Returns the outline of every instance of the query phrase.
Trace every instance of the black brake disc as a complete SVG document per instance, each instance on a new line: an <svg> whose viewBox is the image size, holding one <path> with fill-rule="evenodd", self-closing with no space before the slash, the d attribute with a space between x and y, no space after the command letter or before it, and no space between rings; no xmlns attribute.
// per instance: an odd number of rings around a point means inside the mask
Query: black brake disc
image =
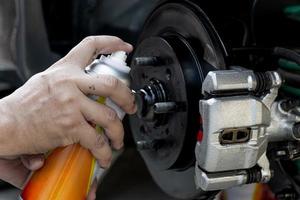
<svg viewBox="0 0 300 200"><path fill-rule="evenodd" d="M186 1L167 1L157 6L148 19L141 34L140 40L135 50L131 67L132 88L140 93L140 98L137 99L140 108L138 114L130 117L130 127L135 141L138 145L142 156L151 174L158 185L167 193L172 196L185 199L198 197L205 198L212 195L196 188L194 181L194 167L195 161L194 150L197 139L197 134L201 127L198 105L201 98L201 86L205 76L210 70L225 69L225 62L224 58L227 54L222 42L214 28L205 14L196 4Z"/></svg>

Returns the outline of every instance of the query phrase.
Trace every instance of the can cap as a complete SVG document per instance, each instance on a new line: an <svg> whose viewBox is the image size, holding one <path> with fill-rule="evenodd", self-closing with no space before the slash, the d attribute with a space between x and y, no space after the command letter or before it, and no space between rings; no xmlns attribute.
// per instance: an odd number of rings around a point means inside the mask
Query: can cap
<svg viewBox="0 0 300 200"><path fill-rule="evenodd" d="M114 52L110 55L107 57L106 62L110 63L112 67L117 68L117 69L126 73L129 73L130 69L130 67L128 67L126 62L127 56L125 51L117 51L115 52Z"/></svg>
<svg viewBox="0 0 300 200"><path fill-rule="evenodd" d="M126 52L122 51L115 51L117 52L113 52L110 57L113 59L123 60L121 61L125 62L127 58Z"/></svg>

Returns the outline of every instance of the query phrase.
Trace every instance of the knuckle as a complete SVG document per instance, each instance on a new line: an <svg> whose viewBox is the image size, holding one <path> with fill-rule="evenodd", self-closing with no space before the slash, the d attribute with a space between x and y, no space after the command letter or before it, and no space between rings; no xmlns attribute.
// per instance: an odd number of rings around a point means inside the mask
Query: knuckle
<svg viewBox="0 0 300 200"><path fill-rule="evenodd" d="M39 73L35 75L34 76L34 77L37 76L44 82L47 82L50 78L50 77L49 73L42 72L40 73Z"/></svg>
<svg viewBox="0 0 300 200"><path fill-rule="evenodd" d="M118 78L117 80L115 77L108 75L106 76L104 76L103 79L105 86L109 87L109 89L113 90L117 88L119 84Z"/></svg>
<svg viewBox="0 0 300 200"><path fill-rule="evenodd" d="M61 99L63 100L62 101L67 104L71 106L68 106L74 108L77 102L77 99L73 93L69 93L65 95L61 95L66 97Z"/></svg>
<svg viewBox="0 0 300 200"><path fill-rule="evenodd" d="M112 159L112 152L111 151L107 151L104 155L103 153L102 160L106 162L110 162Z"/></svg>
<svg viewBox="0 0 300 200"><path fill-rule="evenodd" d="M42 73L42 76L43 80L47 81L47 83L54 87L56 87L65 83L69 82L70 76L67 75L64 70L60 69L61 68L58 68L51 70L51 72L46 73Z"/></svg>
<svg viewBox="0 0 300 200"><path fill-rule="evenodd" d="M101 148L105 147L105 146L107 143L106 138L102 135L104 134L97 134L96 137L95 147L97 148Z"/></svg>
<svg viewBox="0 0 300 200"><path fill-rule="evenodd" d="M61 109L64 110L62 114L55 119L56 123L56 124L60 125L61 128L72 135L75 134L80 133L79 130L79 129L82 125L82 120L77 112L74 112L73 108L65 108Z"/></svg>
<svg viewBox="0 0 300 200"><path fill-rule="evenodd" d="M82 41L82 44L93 45L96 39L96 37L94 36L89 36L85 37Z"/></svg>
<svg viewBox="0 0 300 200"><path fill-rule="evenodd" d="M74 127L76 127L77 121L78 120L76 120L68 115L65 115L67 116L61 118L60 121L61 126L65 129L68 129L69 131L73 130Z"/></svg>
<svg viewBox="0 0 300 200"><path fill-rule="evenodd" d="M42 85L48 85L51 79L51 74L47 72L43 71L45 72L41 72L34 75L29 79L32 81L37 82Z"/></svg>
<svg viewBox="0 0 300 200"><path fill-rule="evenodd" d="M73 56L73 52L70 52L66 55L68 56L65 56L62 58L55 64L53 65L59 67L64 65L70 62L71 61L70 58L71 57Z"/></svg>
<svg viewBox="0 0 300 200"><path fill-rule="evenodd" d="M64 107L61 108L65 110L63 111L66 113L73 113L79 107L79 103L76 97L72 92L68 92L60 91L61 92L56 92L53 96L53 97L58 104Z"/></svg>
<svg viewBox="0 0 300 200"><path fill-rule="evenodd" d="M58 103L63 104L71 104L69 105L75 106L77 105L76 90L74 90L74 86L72 80L64 75L63 74L59 75L60 76L55 75L52 77L50 79L47 84L48 89L51 93L52 98Z"/></svg>
<svg viewBox="0 0 300 200"><path fill-rule="evenodd" d="M116 121L117 119L117 115L115 111L107 107L108 108L104 108L106 109L104 112L105 116L108 121Z"/></svg>

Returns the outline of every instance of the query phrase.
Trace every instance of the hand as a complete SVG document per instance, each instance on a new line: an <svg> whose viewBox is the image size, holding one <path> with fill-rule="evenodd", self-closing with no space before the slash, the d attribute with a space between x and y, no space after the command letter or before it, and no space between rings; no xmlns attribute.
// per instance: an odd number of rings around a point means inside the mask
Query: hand
<svg viewBox="0 0 300 200"><path fill-rule="evenodd" d="M32 156L20 156L19 158L13 159L0 159L0 169L1 179L5 180L6 181L19 188L23 188L22 187L30 173L30 171L39 169L44 163L44 155L34 155Z"/></svg>
<svg viewBox="0 0 300 200"><path fill-rule="evenodd" d="M40 154L42 155L25 156L21 156L20 158L10 160L6 159L0 159L0 168L1 176L3 180L8 180L11 184L16 186L19 188L23 188L23 183L25 183L31 171L37 170L44 165L44 155ZM91 186L90 190L87 197L87 200L95 200L96 198L97 184L98 186L97 180L95 179Z"/></svg>
<svg viewBox="0 0 300 200"><path fill-rule="evenodd" d="M57 147L69 145L75 143L79 143L84 147L89 149L96 158L102 167L109 167L112 154L110 146L106 138L109 139L113 148L118 149L122 148L124 131L121 121L113 110L90 99L85 95L93 94L110 98L129 114L133 114L136 110L134 102L134 97L127 86L112 76L106 75L89 75L84 72L84 68L94 60L98 54L107 54L119 50L130 52L132 50L132 46L115 37L109 36L95 36L86 38L74 48L63 58L45 71L35 75L31 78L21 87L12 94L0 101L0 112L3 117L0 123L1 132L0 137L0 157L19 159L21 155L32 155L44 153ZM89 123L101 125L105 130L106 137L98 133ZM0 171L0 178L3 178L2 171Z"/></svg>

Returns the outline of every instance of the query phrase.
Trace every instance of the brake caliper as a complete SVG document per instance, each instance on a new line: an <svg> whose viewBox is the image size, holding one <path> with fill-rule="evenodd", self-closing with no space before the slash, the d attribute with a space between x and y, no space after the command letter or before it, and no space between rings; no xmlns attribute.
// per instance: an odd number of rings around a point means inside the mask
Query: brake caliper
<svg viewBox="0 0 300 200"><path fill-rule="evenodd" d="M266 156L266 152L268 141L267 129L271 123L271 108L277 96L282 80L277 72L273 72L257 73L250 70L235 69L235 70L212 71L207 74L202 86L202 92L204 99L199 101L199 107L203 122L203 138L197 142L195 150L196 158L196 185L205 191L226 189L235 186L255 182L266 182L270 180L271 174L269 166L269 162Z"/></svg>

